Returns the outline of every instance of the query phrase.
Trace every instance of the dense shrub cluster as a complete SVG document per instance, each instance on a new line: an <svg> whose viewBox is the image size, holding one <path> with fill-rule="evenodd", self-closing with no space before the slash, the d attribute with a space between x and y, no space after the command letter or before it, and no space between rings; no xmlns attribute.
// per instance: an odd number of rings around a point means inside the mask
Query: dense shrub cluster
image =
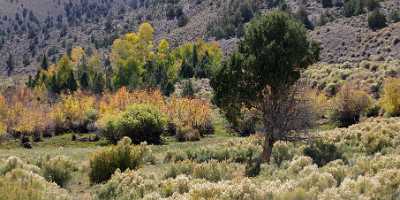
<svg viewBox="0 0 400 200"><path fill-rule="evenodd" d="M45 179L37 174L21 169L15 169L4 176L0 176L0 194L1 192L0 200L19 200L23 199L36 200L46 200L50 199L59 200L71 200L72 198L66 190L61 189L54 183L47 182Z"/></svg>
<svg viewBox="0 0 400 200"><path fill-rule="evenodd" d="M47 159L42 161L39 165L41 168L43 172L43 177L50 182L53 182L62 187L66 186L66 185L70 180L72 177L72 172L77 170L75 163L71 160L67 158L59 156L60 157L48 158Z"/></svg>
<svg viewBox="0 0 400 200"><path fill-rule="evenodd" d="M19 157L10 157L5 160L0 160L0 191L2 195L0 197L1 200L18 200L22 199L43 200L51 199L60 200L68 200L73 199L66 190L59 188L65 185L71 177L71 173L75 170L75 166L68 158L62 157L47 158L44 160L40 160L37 165L30 164L21 160Z"/></svg>
<svg viewBox="0 0 400 200"><path fill-rule="evenodd" d="M340 159L344 159L342 154L337 148L334 144L325 143L322 141L317 141L316 143L311 145L312 146L307 147L303 150L305 155L311 157L316 164L320 167L323 166L332 161Z"/></svg>
<svg viewBox="0 0 400 200"><path fill-rule="evenodd" d="M323 91L329 96L335 96L344 83L351 82L352 87L360 89L369 93L375 97L379 97L380 91L381 90L385 79L389 77L399 77L400 73L398 65L400 65L399 61L389 61L385 62L373 61L362 61L361 63L355 64L346 63L342 64L317 64L308 68L303 75L310 79L310 83L313 88Z"/></svg>
<svg viewBox="0 0 400 200"><path fill-rule="evenodd" d="M385 157L380 156L370 160L364 157L357 160L355 164L351 166L345 165L340 160L330 163L322 168L316 167L308 157L297 157L285 167L274 169L274 173L273 180L263 180L258 182L253 179L242 178L230 180L221 180L217 182L196 178L191 175L181 175L163 180L158 179L156 176L146 176L134 171L127 171L124 173L117 172L111 179L111 180L100 188L97 194L97 199L124 198L161 199L209 199L267 199L271 198L278 199L332 199L332 194L335 199L356 199L360 197L367 198L382 198L386 199L394 198L397 192L400 181L397 177L400 172L396 168L398 165L398 157L389 156ZM373 167L378 166L379 170L375 171L365 168L360 170L369 175L357 175L361 166L367 166L371 163ZM391 162L386 165L381 164L388 161ZM200 169L207 171L205 167Z"/></svg>
<svg viewBox="0 0 400 200"><path fill-rule="evenodd" d="M147 142L153 144L161 144L161 135L166 127L167 121L167 117L161 113L157 107L151 105L145 104L134 104L129 106L128 106L126 110L120 113L116 116L110 116L106 118L103 122L102 132L105 137L111 141L115 143L123 137L128 137L132 139L133 143L138 144L142 142Z"/></svg>
<svg viewBox="0 0 400 200"><path fill-rule="evenodd" d="M166 134L176 137L178 141L195 140L199 140L201 136L209 135L214 133L213 116L213 111L208 100L174 97L167 99L161 95L159 91L150 92L142 91L128 92L125 88L121 88L119 91L111 95L105 95L100 102L99 108L101 115L98 124L102 132L110 141L115 142L123 136L130 136L135 143L139 143L145 141L152 143L160 143L160 136L167 127ZM138 111L147 114L141 118L147 118L146 123L152 121L153 130L149 130L150 127L146 128L143 123L139 128L148 129L143 136L147 135L150 137L140 139L140 130L133 131L125 129L129 119L133 119L138 117ZM129 106L136 104L140 107L145 107L145 109L131 108L129 113ZM150 132L154 133L155 137L152 139Z"/></svg>
<svg viewBox="0 0 400 200"><path fill-rule="evenodd" d="M400 138L398 133L400 126L397 118L386 119L382 118L376 118L374 119L368 119L364 122L360 124L354 125L346 129L337 129L330 131L325 132L324 138L328 141L334 143L342 152L343 150L346 155L346 151L349 154L354 154L357 152L361 153L372 154L384 151L384 149L389 149L392 147L396 147L400 142Z"/></svg>
<svg viewBox="0 0 400 200"><path fill-rule="evenodd" d="M114 93L106 93L100 97L93 96L84 92L76 92L72 94L64 94L55 99L49 97L45 91L37 89L18 88L4 93L4 96L0 95L0 135L8 134L17 138L24 138L28 140L27 136L32 136L35 141L40 141L42 136L47 137L68 132L88 133L99 129L111 142L115 143L124 136L129 136L136 144L144 141L157 144L161 142L160 135L167 132L181 141L190 140L199 140L201 136L209 135L214 133L214 125L212 121L214 117L214 111L209 100L175 97L167 99L159 90L149 91L141 90L129 91L124 87ZM170 124L170 129L167 131L166 123Z"/></svg>
<svg viewBox="0 0 400 200"><path fill-rule="evenodd" d="M107 148L108 149L101 150L93 154L90 160L90 171L89 176L92 183L100 183L108 180L117 169L124 171L127 169L136 169L142 165L146 160L149 156L149 149L145 145L141 145L137 146L131 145L132 141L126 137L118 143L118 145Z"/></svg>

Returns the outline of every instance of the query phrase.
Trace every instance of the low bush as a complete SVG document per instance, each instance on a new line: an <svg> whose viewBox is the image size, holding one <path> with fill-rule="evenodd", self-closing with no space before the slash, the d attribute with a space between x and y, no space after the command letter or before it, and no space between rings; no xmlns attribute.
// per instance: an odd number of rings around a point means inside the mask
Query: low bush
<svg viewBox="0 0 400 200"><path fill-rule="evenodd" d="M42 172L45 179L51 182L55 182L57 184L62 187L65 187L72 177L72 173L77 169L72 161L66 157L58 156L59 157L49 158L43 161L40 165L41 169L42 167Z"/></svg>
<svg viewBox="0 0 400 200"><path fill-rule="evenodd" d="M201 179L205 179L209 181L216 182L223 180L228 180L232 178L232 174L233 168L228 164L230 163L224 162L210 161L206 163L201 163L194 166L192 176L195 178Z"/></svg>
<svg viewBox="0 0 400 200"><path fill-rule="evenodd" d="M205 179L209 181L217 182L223 180L231 179L233 174L233 169L232 165L231 167L228 162L220 162L213 160L212 161L201 163L195 163L191 161L185 161L172 164L168 169L165 175L165 178L174 178L180 175L189 175L195 178L201 179Z"/></svg>
<svg viewBox="0 0 400 200"><path fill-rule="evenodd" d="M322 141L317 141L313 144L307 147L303 150L303 153L307 156L311 157L316 164L320 167L323 166L332 161L340 159L344 159L342 154L337 148L334 144L326 143Z"/></svg>
<svg viewBox="0 0 400 200"><path fill-rule="evenodd" d="M151 179L147 179L136 172L131 170L127 170L123 173L119 170L117 170L110 180L99 188L96 192L95 199L98 200L123 199L141 199L147 194L157 189L156 185Z"/></svg>
<svg viewBox="0 0 400 200"><path fill-rule="evenodd" d="M333 103L333 107L329 117L332 122L336 124L340 127L347 127L353 124L358 123L361 117L367 110L371 105L371 99L369 95L365 92L353 89L349 86L345 84L335 98Z"/></svg>
<svg viewBox="0 0 400 200"><path fill-rule="evenodd" d="M143 142L154 144L161 144L161 135L165 129L167 124L167 118L162 114L158 108L149 104L132 104L134 105L128 106L126 110L116 116L107 116L102 122L100 126L103 134L107 139L114 143L122 137L129 137L136 144Z"/></svg>
<svg viewBox="0 0 400 200"><path fill-rule="evenodd" d="M12 156L5 160L3 164L0 163L0 176L3 175L4 175L9 172L14 170L15 169L21 169L32 172L33 173L40 174L40 168L37 166L29 164L23 161L20 158Z"/></svg>
<svg viewBox="0 0 400 200"><path fill-rule="evenodd" d="M383 95L380 100L380 105L385 112L386 116L399 116L400 114L400 79L399 79L390 78L386 80L384 84Z"/></svg>
<svg viewBox="0 0 400 200"><path fill-rule="evenodd" d="M278 142L274 144L274 147L272 153L272 158L275 164L277 164L279 167L284 161L288 161L292 159L294 155L293 154L290 149L287 143L282 142Z"/></svg>
<svg viewBox="0 0 400 200"><path fill-rule="evenodd" d="M145 162L148 155L150 153L148 148L144 145L135 146L131 145L132 141L129 138L125 137L115 146L110 147L99 151L92 155L90 162L90 171L89 176L92 183L100 183L108 180L117 169L124 171L127 169L136 169L142 165Z"/></svg>
<svg viewBox="0 0 400 200"><path fill-rule="evenodd" d="M49 183L42 177L32 172L21 169L16 169L11 171L4 176L0 176L0 200L50 200L48 199L57 200L72 200L67 191L60 188L54 183Z"/></svg>

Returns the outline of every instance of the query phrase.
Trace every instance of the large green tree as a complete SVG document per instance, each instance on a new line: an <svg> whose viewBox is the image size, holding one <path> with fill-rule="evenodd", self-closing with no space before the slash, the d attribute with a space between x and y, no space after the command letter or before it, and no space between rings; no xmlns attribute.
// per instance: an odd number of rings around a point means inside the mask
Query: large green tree
<svg viewBox="0 0 400 200"><path fill-rule="evenodd" d="M217 75L212 81L212 85L215 90L215 102L220 106L225 109L239 108L244 105L250 107L256 108L262 113L262 120L265 131L265 140L260 161L265 161L269 162L271 156L273 144L277 141L282 140L297 140L303 138L299 136L292 134L295 131L300 131L308 129L310 120L309 109L299 94L298 85L297 83L301 75L301 71L318 58L318 49L316 45L308 39L304 25L283 12L277 11L273 11L268 14L257 17L250 22L247 28L243 39L240 41L238 50L224 63L222 68Z"/></svg>

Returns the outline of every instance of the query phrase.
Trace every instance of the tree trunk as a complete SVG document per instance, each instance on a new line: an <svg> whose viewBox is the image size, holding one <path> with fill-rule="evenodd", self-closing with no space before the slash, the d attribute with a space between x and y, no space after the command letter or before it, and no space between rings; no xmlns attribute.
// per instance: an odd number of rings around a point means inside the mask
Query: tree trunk
<svg viewBox="0 0 400 200"><path fill-rule="evenodd" d="M265 137L265 139L263 147L263 151L260 158L261 162L264 162L269 163L271 158L273 145L274 145L274 141L272 135L268 134Z"/></svg>

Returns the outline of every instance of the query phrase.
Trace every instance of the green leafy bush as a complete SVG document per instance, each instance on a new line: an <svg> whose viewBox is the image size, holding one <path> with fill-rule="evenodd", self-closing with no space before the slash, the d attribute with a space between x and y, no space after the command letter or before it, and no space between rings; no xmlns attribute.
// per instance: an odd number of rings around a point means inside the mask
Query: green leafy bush
<svg viewBox="0 0 400 200"><path fill-rule="evenodd" d="M63 187L69 182L72 177L72 173L76 170L75 164L69 159L65 157L59 156L43 161L40 165L42 169L44 178L50 182L54 182L60 186Z"/></svg>
<svg viewBox="0 0 400 200"><path fill-rule="evenodd" d="M342 154L337 148L334 144L326 143L325 143L321 141L317 141L316 143L309 146L304 149L303 151L305 155L311 157L316 164L321 167L332 161L340 159L344 159Z"/></svg>
<svg viewBox="0 0 400 200"><path fill-rule="evenodd" d="M110 116L104 119L102 123L102 132L105 137L109 140L114 143L122 137L126 136L132 139L133 143L138 144L142 142L146 142L152 144L161 144L161 135L165 129L167 124L167 118L160 111L157 107L147 104L133 104L124 111L116 116Z"/></svg>
<svg viewBox="0 0 400 200"><path fill-rule="evenodd" d="M115 146L110 147L99 151L92 155L90 162L90 171L89 176L92 183L100 183L109 179L115 171L115 170L119 169L124 172L127 169L135 169L139 167L145 162L147 157L149 153L147 146L143 145L137 146L131 145L132 141L127 137L125 137Z"/></svg>

